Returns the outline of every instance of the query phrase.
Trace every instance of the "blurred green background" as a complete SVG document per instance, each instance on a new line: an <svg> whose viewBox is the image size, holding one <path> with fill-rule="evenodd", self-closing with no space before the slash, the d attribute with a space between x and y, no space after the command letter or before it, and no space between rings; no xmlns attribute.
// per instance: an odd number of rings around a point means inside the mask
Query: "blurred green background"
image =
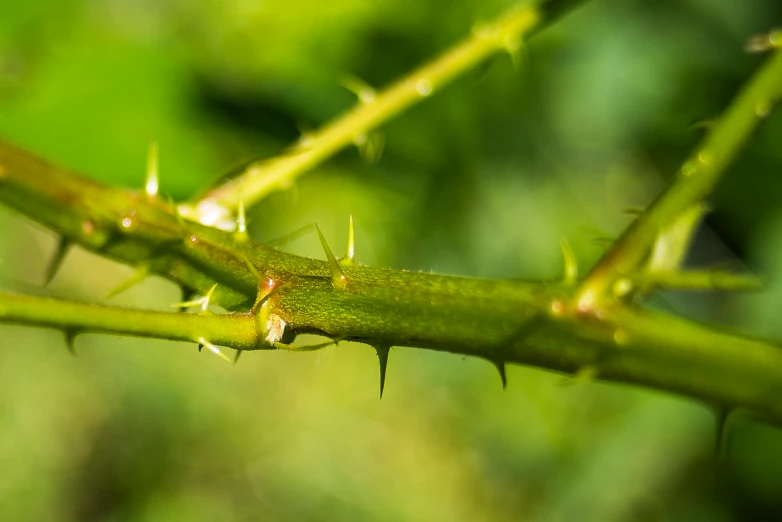
<svg viewBox="0 0 782 522"><path fill-rule="evenodd" d="M346 344L311 354L248 353L235 368L191 345L98 336L77 339L78 358L70 357L58 332L3 326L0 354L0 521L472 520L720 521L782 519L782 432L736 414L729 419L722 456L714 461L714 415L706 405L628 387L582 382L528 368L510 367L505 393L493 367L484 361L418 350L393 348L384 399L378 402L378 362L370 347ZM383 127L385 154L373 165L347 150L300 179L292 189L269 196L251 214L251 232L258 240L270 240L316 220L337 250L344 249L348 214L357 220L357 256L362 263L482 277L549 278L562 273L558 237L568 237L585 268L600 256L602 239L616 236L631 220L624 210L646 204L663 188L703 132L696 124L718 115L763 58L743 52L745 39L782 23L779 0L595 0L533 39L520 71L501 55ZM180 200L197 194L248 160L273 156L309 129L316 128L355 102L339 82L349 73L379 87L418 66L512 4L506 0L229 0L0 0L0 135L56 162L112 184L141 188L149 142L160 142L162 190ZM656 304L682 314L780 339L782 295L782 116L768 119L712 199L714 210L697 240L691 262L700 265L726 262L756 271L769 280L769 291L755 296L665 295ZM98 302L133 270L76 249L48 290L39 288L57 238L33 223L0 208L0 288ZM180 298L174 284L152 278L109 302L163 310ZM323 256L311 234L285 247L302 255Z"/></svg>

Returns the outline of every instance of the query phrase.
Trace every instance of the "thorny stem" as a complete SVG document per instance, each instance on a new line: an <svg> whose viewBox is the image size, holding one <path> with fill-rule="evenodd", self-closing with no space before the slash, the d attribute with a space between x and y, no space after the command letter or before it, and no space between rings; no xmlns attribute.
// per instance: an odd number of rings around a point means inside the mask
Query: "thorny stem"
<svg viewBox="0 0 782 522"><path fill-rule="evenodd" d="M761 122L766 119L782 96L782 52L776 51L753 77L723 114L714 124L705 138L682 166L674 183L654 201L650 207L639 216L588 275L582 285L577 297L580 307L585 311L610 298L609 294L614 284L638 268L645 258L659 233L709 195L723 173Z"/></svg>
<svg viewBox="0 0 782 522"><path fill-rule="evenodd" d="M64 235L68 239L100 254L137 265L146 264L152 271L204 294L215 282L220 284L212 299L224 308L247 311L255 300L259 282L245 264L247 259L274 293L262 320L252 323L249 315L173 317L159 312L142 313L159 331L142 326L127 326L114 321L127 312L46 300L44 310L35 310L41 304L33 298L12 298L2 315L15 323L51 326L67 331L80 328L137 335L158 333L165 338L192 339L197 336L211 343L242 347L261 337L277 343L300 333L318 333L336 340L354 340L378 347L401 346L425 348L480 357L500 366L506 363L524 364L571 374L592 367L600 379L664 390L730 408L742 408L782 423L782 403L776 399L782 388L782 350L770 343L721 332L688 321L619 304L596 314L584 314L572 305L573 287L566 284L470 279L353 265L340 267L347 280L343 288L333 286L331 267L325 262L290 255L222 231L190 223L182 224L166 205L143 195L101 185L42 162L0 141L0 200ZM223 326L236 323L236 331Z"/></svg>
<svg viewBox="0 0 782 522"><path fill-rule="evenodd" d="M263 294L267 298L256 314L203 315L193 316L138 311L0 294L0 321L59 328L69 334L83 330L218 343L245 349L276 346L300 333L317 333L333 339L364 342L386 355L389 346L419 347L483 357L502 369L508 361L572 374L591 367L600 379L677 393L728 409L741 408L782 423L782 350L770 343L720 331L682 319L643 310L624 300L584 310L584 297L599 295L618 277L633 276L657 235L710 192L719 174L779 95L782 59L778 53L767 64L734 103L684 169L680 180L651 206L578 289L567 283L540 283L470 279L376 268L346 263L337 265L287 254L256 243L243 234L236 235L182 220L173 207L145 194L107 187L46 163L10 145L0 142L0 200L62 235L65 241L164 276L199 293L219 283L212 300L230 310L249 310ZM570 2L554 1L542 5L561 8Z"/></svg>
<svg viewBox="0 0 782 522"><path fill-rule="evenodd" d="M431 95L459 75L464 73L497 52L517 52L523 44L524 38L551 21L564 11L583 0L539 0L532 3L512 8L494 22L476 27L472 35L431 62L414 71L378 94L371 91L362 94L356 106L317 131L308 135L278 157L253 163L238 177L223 184L205 194L197 201L180 205L181 215L207 225L226 227L233 227L232 213L239 205L241 199L248 208L270 192L288 186L295 178L354 142L408 108Z"/></svg>

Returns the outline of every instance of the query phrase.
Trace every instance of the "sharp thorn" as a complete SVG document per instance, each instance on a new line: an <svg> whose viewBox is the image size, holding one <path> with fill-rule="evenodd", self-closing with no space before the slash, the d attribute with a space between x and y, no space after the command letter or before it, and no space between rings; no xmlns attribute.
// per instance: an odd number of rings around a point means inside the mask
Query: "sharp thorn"
<svg viewBox="0 0 782 522"><path fill-rule="evenodd" d="M326 255L330 267L332 284L335 289L344 290L347 284L347 280L331 250L326 241L326 240L317 224L315 224L315 227Z"/></svg>
<svg viewBox="0 0 782 522"><path fill-rule="evenodd" d="M646 211L643 207L629 207L623 211L624 214L630 216L637 217L641 215Z"/></svg>
<svg viewBox="0 0 782 522"><path fill-rule="evenodd" d="M354 76L346 75L339 84L357 96L356 97L362 103L370 103L375 101L376 97L376 93L374 89L362 80Z"/></svg>
<svg viewBox="0 0 782 522"><path fill-rule="evenodd" d="M199 343L198 343L197 347L198 349L199 354L202 350L204 346L203 344Z"/></svg>
<svg viewBox="0 0 782 522"><path fill-rule="evenodd" d="M382 399L385 384L390 347L386 346L373 346L377 354L379 362L380 376L380 398Z"/></svg>
<svg viewBox="0 0 782 522"><path fill-rule="evenodd" d="M587 365L578 369L571 378L565 378L561 384L567 386L580 384L588 382L598 377L599 369L597 365Z"/></svg>
<svg viewBox="0 0 782 522"><path fill-rule="evenodd" d="M186 222L180 211L180 207L176 204L172 197L169 194L168 199L170 206L171 204L172 213L178 224L184 237L188 235L188 227Z"/></svg>
<svg viewBox="0 0 782 522"><path fill-rule="evenodd" d="M179 312L185 313L189 307L188 305L193 299L196 294L194 290L193 290L184 286L180 287L181 291L182 301L172 306L179 308ZM191 306L196 306L195 304Z"/></svg>
<svg viewBox="0 0 782 522"><path fill-rule="evenodd" d="M208 308L213 294L218 285L217 282L209 289L205 295L201 304L201 312L203 313L208 312Z"/></svg>
<svg viewBox="0 0 782 522"><path fill-rule="evenodd" d="M560 238L560 245L562 250L564 262L564 282L567 284L576 284L578 277L578 267L577 260L572 249L569 244L564 238Z"/></svg>
<svg viewBox="0 0 782 522"><path fill-rule="evenodd" d="M504 361L493 361L493 363L498 370L502 385L504 391L507 387L506 365Z"/></svg>
<svg viewBox="0 0 782 522"><path fill-rule="evenodd" d="M145 187L146 194L150 197L155 197L158 195L159 187L158 146L156 142L152 142L149 147L147 162L146 182Z"/></svg>
<svg viewBox="0 0 782 522"><path fill-rule="evenodd" d="M248 269L258 285L261 286L265 284L265 282L260 274L254 265L250 261L245 255L243 258L246 265Z"/></svg>
<svg viewBox="0 0 782 522"><path fill-rule="evenodd" d="M109 299L123 292L145 280L149 275L149 269L146 267L139 267L131 277L121 283L113 289L106 295L105 299Z"/></svg>
<svg viewBox="0 0 782 522"><path fill-rule="evenodd" d="M44 286L48 286L54 278L61 266L63 261L70 249L72 243L64 237L60 237L55 253L47 267L45 275Z"/></svg>
<svg viewBox="0 0 782 522"><path fill-rule="evenodd" d="M374 164L378 163L382 156L385 145L385 137L380 131L374 131L368 134L359 134L354 137L354 143L358 149L360 156L369 164Z"/></svg>
<svg viewBox="0 0 782 522"><path fill-rule="evenodd" d="M719 406L715 412L715 437L714 456L715 462L718 462L722 456L726 446L726 427L732 410L723 406Z"/></svg>
<svg viewBox="0 0 782 522"><path fill-rule="evenodd" d="M238 201L237 211L236 226L236 230L235 234L237 239L241 241L246 240L248 236L247 231L247 225L245 205L243 198L240 197Z"/></svg>
<svg viewBox="0 0 782 522"><path fill-rule="evenodd" d="M222 359L228 362L232 362L226 355L221 352L219 348L206 340L203 337L198 339L199 346L203 346Z"/></svg>
<svg viewBox="0 0 782 522"><path fill-rule="evenodd" d="M235 354L233 363L236 364L238 361L243 351L238 349L237 349Z"/></svg>
<svg viewBox="0 0 782 522"><path fill-rule="evenodd" d="M347 245L346 254L344 258L339 262L343 265L351 266L355 264L354 258L355 254L355 240L354 225L354 221L352 213L349 218L348 241Z"/></svg>
<svg viewBox="0 0 782 522"><path fill-rule="evenodd" d="M78 355L75 349L75 339L78 334L78 331L68 330L64 330L63 333L65 340L67 349L70 354L75 357Z"/></svg>

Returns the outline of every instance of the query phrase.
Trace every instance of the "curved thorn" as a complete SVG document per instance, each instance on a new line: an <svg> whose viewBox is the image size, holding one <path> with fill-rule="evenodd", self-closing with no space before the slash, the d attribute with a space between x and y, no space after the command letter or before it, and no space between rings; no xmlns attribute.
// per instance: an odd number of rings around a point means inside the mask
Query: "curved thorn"
<svg viewBox="0 0 782 522"><path fill-rule="evenodd" d="M143 266L138 268L134 274L129 278L118 285L106 295L105 299L109 299L119 294L140 283L149 276L149 270L147 266Z"/></svg>
<svg viewBox="0 0 782 522"><path fill-rule="evenodd" d="M75 349L75 339L79 332L72 330L64 330L63 333L66 343L66 347L71 355L75 357L78 355Z"/></svg>
<svg viewBox="0 0 782 522"><path fill-rule="evenodd" d="M330 267L332 284L335 289L344 290L346 287L347 280L331 250L326 241L326 240L317 224L315 224L315 227L326 255Z"/></svg>
<svg viewBox="0 0 782 522"><path fill-rule="evenodd" d="M231 362L231 360L221 352L219 348L206 340L202 337L198 339L199 346L207 347L212 353L218 356L222 359L228 362Z"/></svg>
<svg viewBox="0 0 782 522"><path fill-rule="evenodd" d="M573 284L577 282L578 276L578 269L577 260L572 249L566 239L560 237L560 245L562 250L564 262L564 282L568 284Z"/></svg>
<svg viewBox="0 0 782 522"><path fill-rule="evenodd" d="M238 361L243 351L244 350L237 349L234 358L233 362L235 365Z"/></svg>
<svg viewBox="0 0 782 522"><path fill-rule="evenodd" d="M507 388L506 366L504 361L492 361L499 373L501 380L503 391Z"/></svg>
<svg viewBox="0 0 782 522"><path fill-rule="evenodd" d="M63 261L70 249L72 243L64 237L60 237L55 253L47 267L45 275L44 286L48 286L54 278L61 266Z"/></svg>
<svg viewBox="0 0 782 522"><path fill-rule="evenodd" d="M380 376L380 398L382 399L385 384L390 347L380 345L382 346L373 346L376 352L379 360Z"/></svg>
<svg viewBox="0 0 782 522"><path fill-rule="evenodd" d="M158 158L158 145L156 142L152 142L149 147L147 162L147 166L145 190L146 194L150 197L157 197L159 189Z"/></svg>
<svg viewBox="0 0 782 522"><path fill-rule="evenodd" d="M218 285L216 282L207 292L203 298L203 302L201 304L201 312L203 313L208 312L208 308L210 304L210 301L214 292Z"/></svg>

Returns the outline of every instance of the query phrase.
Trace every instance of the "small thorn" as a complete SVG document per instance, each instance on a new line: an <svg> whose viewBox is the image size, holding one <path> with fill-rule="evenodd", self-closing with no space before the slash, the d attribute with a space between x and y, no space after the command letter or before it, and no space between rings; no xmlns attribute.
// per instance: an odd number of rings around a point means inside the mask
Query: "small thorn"
<svg viewBox="0 0 782 522"><path fill-rule="evenodd" d="M168 201L171 207L171 211L178 224L183 235L187 236L188 232L188 227L186 222L180 210L180 206L178 206L170 195L168 197Z"/></svg>
<svg viewBox="0 0 782 522"><path fill-rule="evenodd" d="M276 248L282 245L284 245L301 237L313 230L313 224L308 224L301 227L286 235L263 242L267 245Z"/></svg>
<svg viewBox="0 0 782 522"><path fill-rule="evenodd" d="M75 349L75 339L79 332L71 330L65 330L63 332L67 348L70 354L75 357L78 355Z"/></svg>
<svg viewBox="0 0 782 522"><path fill-rule="evenodd" d="M330 267L332 284L336 290L344 290L347 284L347 280L331 250L326 241L326 240L316 223L315 227L326 255Z"/></svg>
<svg viewBox="0 0 782 522"><path fill-rule="evenodd" d="M218 285L219 284L214 284L206 293L201 304L201 312L203 313L208 312L208 308L210 304L210 301L214 292Z"/></svg>
<svg viewBox="0 0 782 522"><path fill-rule="evenodd" d="M376 352L379 360L380 376L380 398L382 399L385 384L390 347L386 346L374 346Z"/></svg>
<svg viewBox="0 0 782 522"><path fill-rule="evenodd" d="M238 203L237 212L236 227L236 231L235 233L238 240L242 241L246 240L248 236L247 231L247 225L245 205L243 198L240 197Z"/></svg>
<svg viewBox="0 0 782 522"><path fill-rule="evenodd" d="M591 238L590 243L598 247L605 248L606 249L613 245L616 239L612 237L596 237L592 239Z"/></svg>
<svg viewBox="0 0 782 522"><path fill-rule="evenodd" d="M204 296L198 298L177 303L174 303L170 305L173 308L178 308L182 311L184 311L188 308L199 306L201 307L201 312L207 312L210 302L213 293L218 285L214 284L207 292Z"/></svg>
<svg viewBox="0 0 782 522"><path fill-rule="evenodd" d="M506 367L505 362L501 361L493 361L493 363L497 369L499 373L501 380L503 390L507 389L507 384Z"/></svg>
<svg viewBox="0 0 782 522"><path fill-rule="evenodd" d="M244 261L248 269L258 285L263 286L265 282L260 274L255 267L249 260L245 255L244 257Z"/></svg>
<svg viewBox="0 0 782 522"><path fill-rule="evenodd" d="M199 346L205 347L213 353L218 356L222 359L228 362L231 362L231 360L221 352L219 348L207 341L203 337L198 339Z"/></svg>
<svg viewBox="0 0 782 522"><path fill-rule="evenodd" d="M198 343L197 347L198 349L199 354L202 350L204 346L203 344L199 343Z"/></svg>
<svg viewBox="0 0 782 522"><path fill-rule="evenodd" d="M233 363L236 364L240 358L241 355L243 351L238 349L237 349L235 354Z"/></svg>
<svg viewBox="0 0 782 522"><path fill-rule="evenodd" d="M515 72L521 72L525 70L529 67L529 55L527 47L524 42L523 39L515 35L507 34L502 43L504 48L511 60L512 66Z"/></svg>
<svg viewBox="0 0 782 522"><path fill-rule="evenodd" d="M371 103L375 101L376 97L376 92L372 87L362 80L352 75L346 75L339 84L357 96L356 97L362 103Z"/></svg>
<svg viewBox="0 0 782 522"><path fill-rule="evenodd" d="M182 286L180 287L182 300L180 304L186 304L191 301L192 301L196 294L194 290ZM182 306L178 304L171 307L179 307L179 312L183 313L187 311L188 306Z"/></svg>
<svg viewBox="0 0 782 522"><path fill-rule="evenodd" d="M726 446L726 429L728 420L732 410L726 407L721 407L716 408L715 415L715 435L714 458L717 463L720 459L721 458Z"/></svg>
<svg viewBox="0 0 782 522"><path fill-rule="evenodd" d="M354 137L354 143L358 149L360 156L369 164L373 165L378 163L382 156L385 145L385 137L381 131L374 131L372 132L359 134Z"/></svg>
<svg viewBox="0 0 782 522"><path fill-rule="evenodd" d="M128 279L121 283L106 295L105 299L109 299L123 292L145 280L149 275L149 269L143 266L138 268L134 274Z"/></svg>
<svg viewBox="0 0 782 522"><path fill-rule="evenodd" d="M637 217L641 215L646 211L643 207L629 207L622 212L626 215L628 215L633 217Z"/></svg>
<svg viewBox="0 0 782 522"><path fill-rule="evenodd" d="M61 237L58 242L57 249L48 266L45 275L44 286L48 286L54 278L61 266L63 261L70 249L72 243L64 237Z"/></svg>
<svg viewBox="0 0 782 522"><path fill-rule="evenodd" d="M587 365L578 369L571 378L565 378L561 384L566 386L582 384L591 381L597 377L599 372L599 369L597 365Z"/></svg>
<svg viewBox="0 0 782 522"><path fill-rule="evenodd" d="M560 238L560 245L562 250L564 262L564 282L567 284L576 284L578 277L578 269L577 260L572 249L569 244L564 238Z"/></svg>
<svg viewBox="0 0 782 522"><path fill-rule="evenodd" d="M351 266L355 264L354 258L355 254L355 242L354 225L354 221L351 213L349 220L348 239L346 254L344 258L340 260L340 264L344 266Z"/></svg>
<svg viewBox="0 0 782 522"><path fill-rule="evenodd" d="M150 144L147 161L147 169L145 190L148 196L152 197L156 197L159 190L158 157L158 144L154 142Z"/></svg>

